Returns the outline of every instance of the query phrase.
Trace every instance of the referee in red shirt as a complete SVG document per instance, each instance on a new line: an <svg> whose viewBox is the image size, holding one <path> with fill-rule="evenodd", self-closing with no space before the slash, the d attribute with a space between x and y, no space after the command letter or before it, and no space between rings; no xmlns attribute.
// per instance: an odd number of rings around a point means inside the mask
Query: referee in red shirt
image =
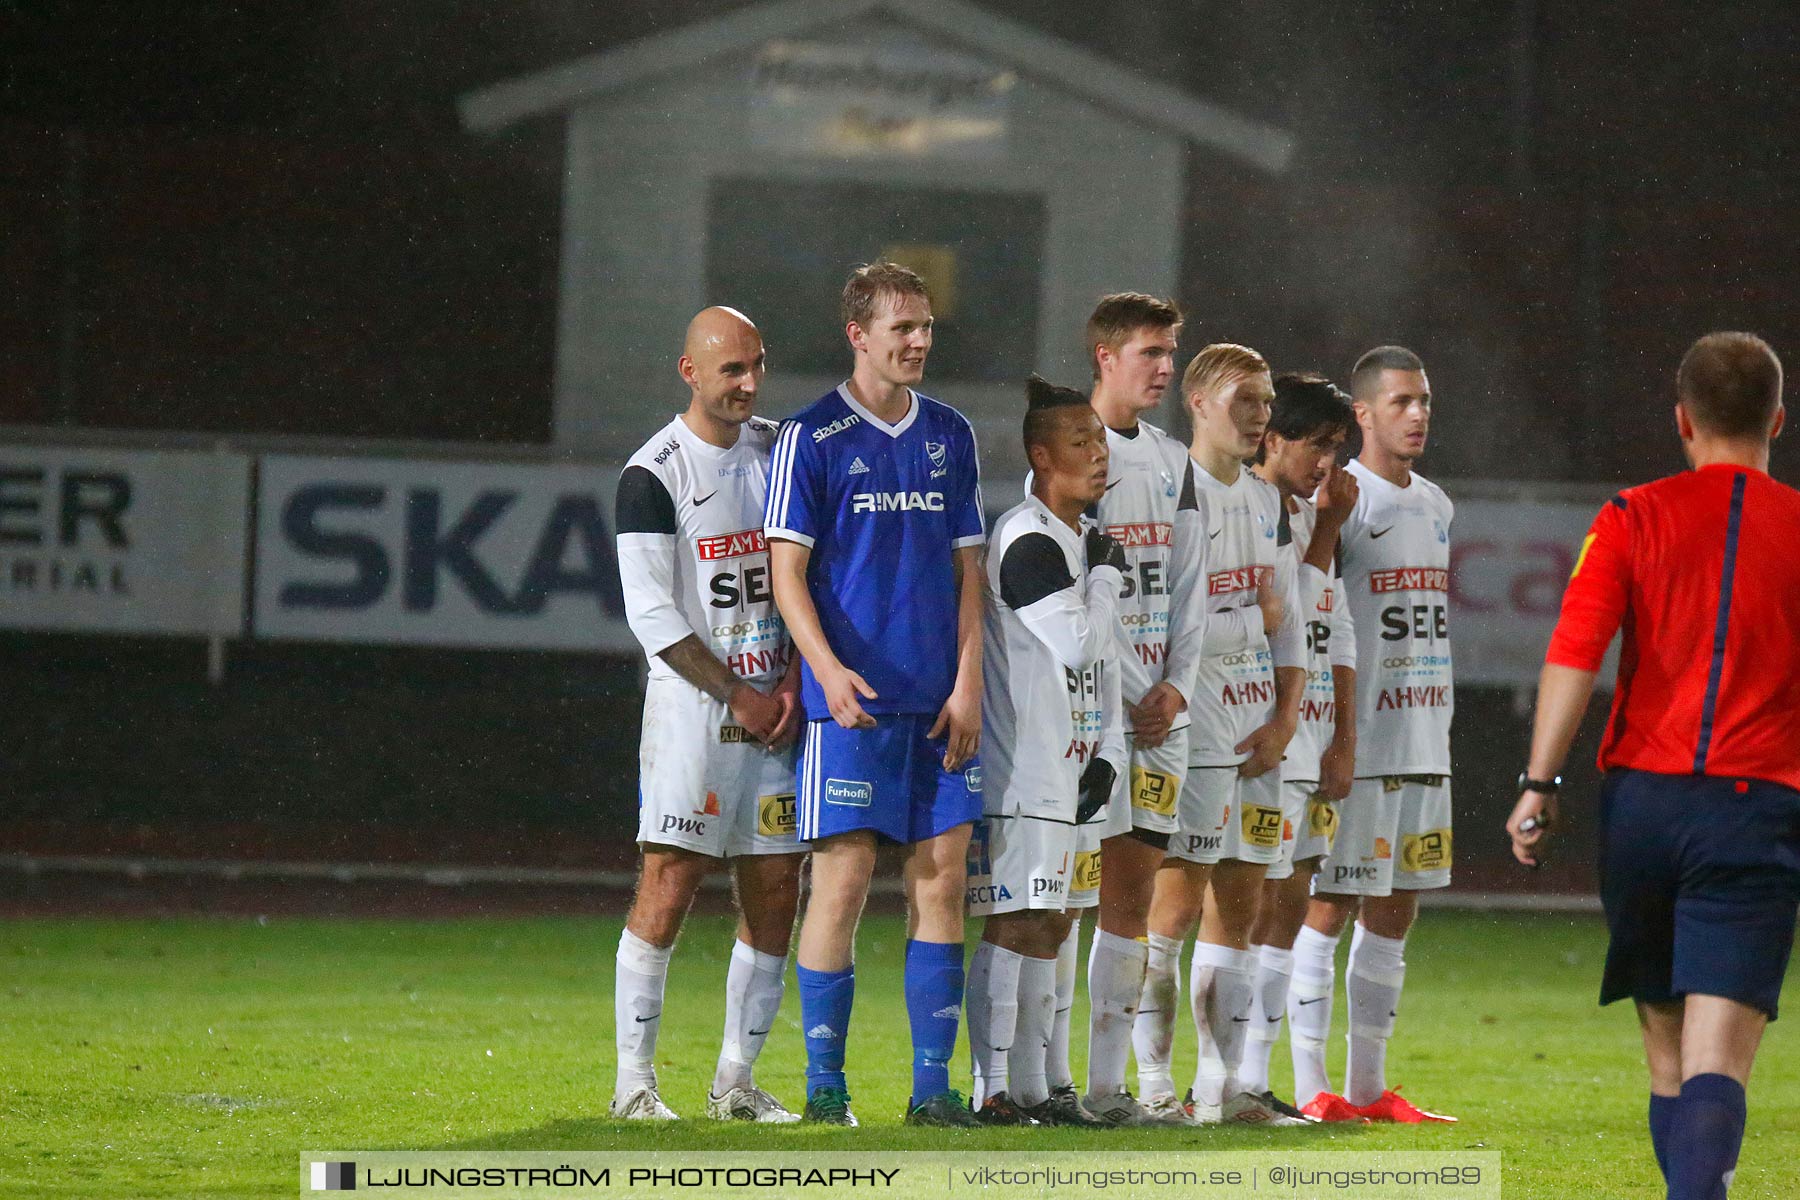
<svg viewBox="0 0 1800 1200"><path fill-rule="evenodd" d="M1622 626L1624 634L1617 689L1601 748L1601 889L1610 935L1600 1002L1635 999L1651 1076L1649 1127L1671 1200L1724 1197L1736 1164L1745 1122L1745 1086L1765 1024L1775 1017L1800 902L1800 584L1800 493L1768 478L1769 445L1783 425L1781 364L1766 342L1748 333L1714 333L1695 342L1677 373L1676 424L1691 471L1621 492L1602 508L1582 546L1541 676L1529 761L1507 829L1518 861L1535 867L1555 826L1558 778L1608 644Z"/></svg>

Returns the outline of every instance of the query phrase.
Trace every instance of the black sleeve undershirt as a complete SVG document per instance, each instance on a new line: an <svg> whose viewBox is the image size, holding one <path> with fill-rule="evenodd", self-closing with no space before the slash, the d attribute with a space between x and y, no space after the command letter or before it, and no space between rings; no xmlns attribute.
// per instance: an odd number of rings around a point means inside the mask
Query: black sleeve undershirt
<svg viewBox="0 0 1800 1200"><path fill-rule="evenodd" d="M678 531L674 503L662 480L645 467L634 465L623 470L618 484L615 512L615 523L619 533L649 533L675 535Z"/></svg>
<svg viewBox="0 0 1800 1200"><path fill-rule="evenodd" d="M1000 568L1001 598L1010 608L1017 611L1073 585L1074 581L1061 548L1049 534L1032 532L1025 534L1012 542L1004 554Z"/></svg>

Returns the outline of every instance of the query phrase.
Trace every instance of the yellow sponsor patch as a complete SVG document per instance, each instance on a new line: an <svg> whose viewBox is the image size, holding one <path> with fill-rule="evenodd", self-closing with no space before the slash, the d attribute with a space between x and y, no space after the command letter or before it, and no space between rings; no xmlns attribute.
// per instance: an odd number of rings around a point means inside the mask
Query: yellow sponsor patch
<svg viewBox="0 0 1800 1200"><path fill-rule="evenodd" d="M1081 892L1092 891L1100 886L1102 867L1102 855L1100 851L1080 851L1075 855L1071 886L1071 892Z"/></svg>
<svg viewBox="0 0 1800 1200"><path fill-rule="evenodd" d="M1151 770L1134 765L1130 769L1132 806L1162 815L1171 815L1175 810L1179 790L1175 775Z"/></svg>
<svg viewBox="0 0 1800 1200"><path fill-rule="evenodd" d="M1281 808L1250 804L1243 804L1241 816L1241 838L1244 843L1264 848L1278 847L1281 840L1283 821Z"/></svg>
<svg viewBox="0 0 1800 1200"><path fill-rule="evenodd" d="M797 818L795 794L762 795L758 800L758 833L764 836L794 835L797 831Z"/></svg>
<svg viewBox="0 0 1800 1200"><path fill-rule="evenodd" d="M1315 837L1323 837L1329 845L1334 842L1339 825L1339 816L1335 804L1316 795L1308 799L1308 826L1310 834Z"/></svg>
<svg viewBox="0 0 1800 1200"><path fill-rule="evenodd" d="M1424 871L1448 868L1452 863L1452 837L1450 829L1438 829L1415 835L1407 835L1401 839L1400 867L1407 871Z"/></svg>

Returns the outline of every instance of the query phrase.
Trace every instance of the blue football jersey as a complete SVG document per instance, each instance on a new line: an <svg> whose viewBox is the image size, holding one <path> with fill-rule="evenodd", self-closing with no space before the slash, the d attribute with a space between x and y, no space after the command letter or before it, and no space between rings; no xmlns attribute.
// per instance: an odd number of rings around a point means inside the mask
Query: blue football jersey
<svg viewBox="0 0 1800 1200"><path fill-rule="evenodd" d="M861 701L869 713L936 713L947 699L955 680L958 605L953 563L954 550L984 542L976 444L971 424L951 407L914 392L908 414L893 426L875 417L841 385L782 425L773 454L766 510L766 535L810 546L808 581L824 634L839 659L878 692L878 699ZM808 719L828 718L826 700L808 664L803 664L802 699Z"/></svg>

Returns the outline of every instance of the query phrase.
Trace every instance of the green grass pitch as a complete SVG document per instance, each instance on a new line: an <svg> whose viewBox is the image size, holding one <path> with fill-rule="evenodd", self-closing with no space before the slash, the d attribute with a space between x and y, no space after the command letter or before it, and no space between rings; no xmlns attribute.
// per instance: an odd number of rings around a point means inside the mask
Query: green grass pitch
<svg viewBox="0 0 1800 1200"><path fill-rule="evenodd" d="M725 1126L699 1119L655 1129L609 1122L614 920L571 919L422 921L18 920L0 928L0 1196L291 1196L301 1149L705 1150L1194 1148L1199 1149L1500 1149L1507 1197L1656 1197L1662 1194L1644 1129L1645 1080L1631 1013L1594 1006L1603 936L1596 918L1427 912L1409 947L1409 979L1389 1074L1423 1104L1461 1116L1459 1126L1151 1131L907 1130L897 1123L909 1083L907 1034L901 995L902 925L892 917L868 918L859 943L858 1007L850 1044L850 1082L862 1130ZM718 1043L730 921L695 917L675 957L659 1055L664 1096L677 1111L699 1118ZM1751 1124L1733 1197L1800 1196L1800 1037L1786 1020L1771 1027L1750 1092ZM803 1054L793 986L761 1064L760 1079L797 1107ZM1192 1030L1177 1043L1177 1075L1193 1063ZM1284 1040L1275 1053L1277 1089L1290 1080ZM958 1051L957 1074L966 1090L966 1051Z"/></svg>

